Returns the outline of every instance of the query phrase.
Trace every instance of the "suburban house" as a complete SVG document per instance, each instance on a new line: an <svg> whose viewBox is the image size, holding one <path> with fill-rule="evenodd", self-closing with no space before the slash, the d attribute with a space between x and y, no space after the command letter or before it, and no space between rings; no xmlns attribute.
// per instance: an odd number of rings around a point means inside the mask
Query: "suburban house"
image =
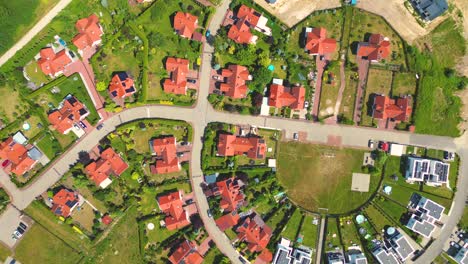
<svg viewBox="0 0 468 264"><path fill-rule="evenodd" d="M171 137L158 138L151 141L151 145L152 149L154 155L156 155L156 160L155 164L151 166L151 172L154 174L160 174L176 172L180 171L181 167L179 161L176 150L176 141L175 137L171 136Z"/></svg>
<svg viewBox="0 0 468 264"><path fill-rule="evenodd" d="M362 250L359 246L350 246L352 247L348 247L348 251L345 254L346 257L348 261L347 263L350 264L367 264L368 262L366 257Z"/></svg>
<svg viewBox="0 0 468 264"><path fill-rule="evenodd" d="M446 208L439 204L416 193L413 193L408 205L408 209L412 214L406 225L410 229L417 233L422 235L427 238L431 237L432 234L435 229L435 224L440 222L443 213Z"/></svg>
<svg viewBox="0 0 468 264"><path fill-rule="evenodd" d="M10 137L4 141L0 143L0 155L2 166L6 172L10 172L16 175L23 175L27 172L32 169L37 162L37 159L33 159L32 150L39 151L33 147L28 149L25 145L20 142L13 137Z"/></svg>
<svg viewBox="0 0 468 264"><path fill-rule="evenodd" d="M49 121L55 130L63 134L68 134L75 124L85 119L89 115L89 111L87 109L84 104L77 100L77 98L72 95L68 95L60 104L57 109L53 110L48 116Z"/></svg>
<svg viewBox="0 0 468 264"><path fill-rule="evenodd" d="M174 250L172 254L169 258L169 261L173 264L200 264L203 262L203 258L201 254L199 253L195 242L194 242L186 240L185 241L178 245L178 247Z"/></svg>
<svg viewBox="0 0 468 264"><path fill-rule="evenodd" d="M239 99L247 97L248 88L245 81L251 81L252 77L248 71L247 67L239 65L229 65L227 69L222 69L221 75L224 81L220 85L220 90L223 94L232 98Z"/></svg>
<svg viewBox="0 0 468 264"><path fill-rule="evenodd" d="M454 260L458 263L461 264L466 264L468 261L468 235L466 231L462 232L464 233L458 235L458 241L452 241L451 240L449 249L447 250L447 254Z"/></svg>
<svg viewBox="0 0 468 264"><path fill-rule="evenodd" d="M56 77L62 74L66 66L73 62L72 56L67 49L63 49L56 53L52 47L48 47L40 50L39 54L39 58L37 61L38 65L41 69L44 74L48 75L52 78Z"/></svg>
<svg viewBox="0 0 468 264"><path fill-rule="evenodd" d="M373 108L373 117L377 119L390 119L395 121L406 122L408 121L410 117L412 112L411 101L409 97L402 98L392 99L388 96L381 95L377 95L374 97Z"/></svg>
<svg viewBox="0 0 468 264"><path fill-rule="evenodd" d="M305 51L312 55L316 55L323 56L335 52L337 47L337 43L335 39L325 37L327 32L325 28L311 28L307 27L305 30L305 37L306 41L305 46Z"/></svg>
<svg viewBox="0 0 468 264"><path fill-rule="evenodd" d="M424 20L429 21L433 20L441 15L447 10L448 10L448 4L446 0L411 0L412 5L416 11Z"/></svg>
<svg viewBox="0 0 468 264"><path fill-rule="evenodd" d="M107 148L100 154L100 158L96 161L92 162L86 166L85 170L90 179L95 182L96 185L104 189L113 182L109 178L111 174L119 176L128 168L128 164L111 148Z"/></svg>
<svg viewBox="0 0 468 264"><path fill-rule="evenodd" d="M188 213L184 208L185 202L183 198L184 194L183 190L180 190L161 196L157 198L159 208L162 212L166 214L166 217L164 221L165 226L169 230L173 230L182 228L190 224L190 221Z"/></svg>
<svg viewBox="0 0 468 264"><path fill-rule="evenodd" d="M74 37L72 41L74 45L78 48L80 55L83 55L83 50L94 47L102 43L101 37L103 34L103 29L99 23L99 19L97 15L93 14L88 17L81 19L76 22L75 26L79 33Z"/></svg>
<svg viewBox="0 0 468 264"><path fill-rule="evenodd" d="M436 186L440 186L443 184L449 185L449 181L448 176L449 176L450 164L446 163L436 160L413 156L408 156L407 161L407 165L405 175L406 181L411 183L418 182L424 182L429 185Z"/></svg>
<svg viewBox="0 0 468 264"><path fill-rule="evenodd" d="M187 74L189 70L189 62L187 59L175 58L171 57L166 59L166 70L170 73L171 77L170 79L165 79L163 85L164 92L168 93L177 94L181 94L185 95L187 88Z"/></svg>
<svg viewBox="0 0 468 264"><path fill-rule="evenodd" d="M274 107L278 108L287 107L291 108L293 110L299 110L304 109L305 96L306 92L305 88L303 86L285 87L282 80L277 79L270 85L269 98L268 105Z"/></svg>
<svg viewBox="0 0 468 264"><path fill-rule="evenodd" d="M53 213L59 216L66 218L71 215L72 211L78 206L80 198L79 197L78 193L69 190L65 188L63 188L55 194L52 199L52 207L51 209Z"/></svg>
<svg viewBox="0 0 468 264"><path fill-rule="evenodd" d="M217 182L218 192L221 197L220 207L223 211L228 212L236 211L238 209L244 204L245 200L245 196L240 188L243 188L244 184L241 180L233 177L231 178Z"/></svg>
<svg viewBox="0 0 468 264"><path fill-rule="evenodd" d="M345 257L344 256L342 252L343 251L329 251L331 252L326 252L326 255L327 263L332 264L341 264L346 263Z"/></svg>
<svg viewBox="0 0 468 264"><path fill-rule="evenodd" d="M256 30L266 35L271 36L271 29L267 25L268 19L254 9L246 6L245 5L241 5L235 17L235 23L231 27L228 32L228 37L237 43L242 44L255 44L258 37L252 34L250 31L251 28Z"/></svg>
<svg viewBox="0 0 468 264"><path fill-rule="evenodd" d="M402 234L394 227L388 227L384 235L384 240L381 246L374 249L372 253L377 260L382 264L397 264L405 262L415 251L406 237Z"/></svg>
<svg viewBox="0 0 468 264"><path fill-rule="evenodd" d="M285 238L281 238L281 241L277 245L277 249L273 259L272 264L282 264L284 263L293 264L312 263L312 250L304 246L300 246L294 249L291 241Z"/></svg>
<svg viewBox="0 0 468 264"><path fill-rule="evenodd" d="M265 158L266 145L265 140L259 137L239 137L234 135L226 134L220 134L219 137L217 147L218 150L217 155L222 156L226 156L245 155L252 159L261 159Z"/></svg>
<svg viewBox="0 0 468 264"><path fill-rule="evenodd" d="M173 24L174 29L176 33L182 37L189 39L192 39L200 41L202 40L202 34L195 32L198 26L198 17L188 13L180 12L179 10L174 17Z"/></svg>
<svg viewBox="0 0 468 264"><path fill-rule="evenodd" d="M390 55L390 43L389 39L380 34L372 34L369 38L368 42L360 42L358 45L357 54L358 58L366 59L370 61L375 62L385 59Z"/></svg>
<svg viewBox="0 0 468 264"><path fill-rule="evenodd" d="M125 72L121 72L117 73L113 76L109 85L109 91L110 95L114 98L118 98L123 99L132 95L136 92L136 91L133 79L129 77L127 73Z"/></svg>
<svg viewBox="0 0 468 264"><path fill-rule="evenodd" d="M224 232L224 231L237 225L240 219L239 213L238 215L236 211L233 211L229 213L222 216L215 220L216 224L220 230Z"/></svg>
<svg viewBox="0 0 468 264"><path fill-rule="evenodd" d="M245 218L243 222L236 230L239 241L244 241L248 244L247 247L250 252L260 252L264 250L268 244L272 235L272 231L270 227L266 225L259 215L255 212Z"/></svg>

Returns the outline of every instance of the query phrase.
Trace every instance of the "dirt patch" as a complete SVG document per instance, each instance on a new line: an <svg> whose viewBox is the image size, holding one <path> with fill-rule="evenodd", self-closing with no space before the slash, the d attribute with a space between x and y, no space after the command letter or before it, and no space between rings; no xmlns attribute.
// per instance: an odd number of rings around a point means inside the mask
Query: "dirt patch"
<svg viewBox="0 0 468 264"><path fill-rule="evenodd" d="M459 125L459 129L463 132L468 129L468 89L466 89L461 92L457 93L457 97L458 95L461 99L463 103L462 108L460 114L462 120Z"/></svg>
<svg viewBox="0 0 468 264"><path fill-rule="evenodd" d="M341 6L340 0L318 0L314 1L306 0L297 0L293 1L289 0L279 0L274 4L269 4L264 0L254 0L257 4L261 6L270 13L278 18L285 24L289 27L293 26L302 20L314 11L328 9L336 8Z"/></svg>

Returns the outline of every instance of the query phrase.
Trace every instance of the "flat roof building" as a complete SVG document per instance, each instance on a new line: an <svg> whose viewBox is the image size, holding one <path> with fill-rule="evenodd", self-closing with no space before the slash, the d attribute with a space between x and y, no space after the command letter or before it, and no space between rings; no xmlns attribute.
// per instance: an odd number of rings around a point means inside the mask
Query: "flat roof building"
<svg viewBox="0 0 468 264"><path fill-rule="evenodd" d="M411 0L411 2L413 6L418 13L424 20L429 21L433 20L444 13L448 8L448 4L446 0Z"/></svg>
<svg viewBox="0 0 468 264"><path fill-rule="evenodd" d="M407 160L407 166L406 170L405 177L408 182L424 182L429 185L439 186L443 184L449 184L448 175L449 177L450 164L446 163L436 160L413 156L409 156Z"/></svg>
<svg viewBox="0 0 468 264"><path fill-rule="evenodd" d="M417 233L422 235L427 238L431 237L432 233L435 228L435 222L440 221L445 208L437 203L420 195L414 192L409 203L408 208L412 213L411 217L406 225L410 229Z"/></svg>
<svg viewBox="0 0 468 264"><path fill-rule="evenodd" d="M402 234L394 227L388 227L386 231L385 231L383 244L372 252L376 259L382 264L398 264L407 260L415 251L406 237Z"/></svg>
<svg viewBox="0 0 468 264"><path fill-rule="evenodd" d="M292 246L291 241L285 238L281 238L281 241L278 243L277 248L272 264L311 264L312 253L311 249L301 246L295 249Z"/></svg>

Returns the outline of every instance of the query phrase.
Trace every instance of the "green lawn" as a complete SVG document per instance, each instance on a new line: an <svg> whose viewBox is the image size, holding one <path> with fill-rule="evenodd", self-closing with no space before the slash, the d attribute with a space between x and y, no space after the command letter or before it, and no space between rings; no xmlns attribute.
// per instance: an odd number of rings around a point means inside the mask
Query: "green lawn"
<svg viewBox="0 0 468 264"><path fill-rule="evenodd" d="M278 227L278 225L284 217L286 212L286 209L283 207L282 206L279 210L275 211L273 215L266 221L266 223L271 229L275 231Z"/></svg>
<svg viewBox="0 0 468 264"><path fill-rule="evenodd" d="M371 176L370 187L368 193L361 193L351 191L352 172L361 172L362 159L365 151L354 149L340 149L321 145L303 144L295 142L281 142L279 149L278 162L278 171L277 175L281 184L287 191L288 196L294 201L307 209L316 211L319 208L328 208L328 213L343 213L358 207L368 199L372 192L376 190L380 176L376 174ZM315 172L312 178L310 172Z"/></svg>
<svg viewBox="0 0 468 264"><path fill-rule="evenodd" d="M304 220L301 227L300 234L303 238L302 244L310 248L314 249L316 248L317 238L319 231L318 225L314 225L313 222L314 217L310 215L305 215Z"/></svg>
<svg viewBox="0 0 468 264"><path fill-rule="evenodd" d="M394 223L387 219L374 205L370 204L364 211L367 216L369 221L370 221L379 232L385 229L385 227L392 226L394 226ZM395 204L394 206L400 206L396 204Z"/></svg>
<svg viewBox="0 0 468 264"><path fill-rule="evenodd" d="M342 101L340 107L340 113L346 121L352 121L353 119L354 108L356 97L357 86L358 84L357 73L349 69L345 69L346 84L345 89L343 93L343 96Z"/></svg>
<svg viewBox="0 0 468 264"><path fill-rule="evenodd" d="M0 214L6 208L10 201L10 199L8 195L3 188L0 188Z"/></svg>
<svg viewBox="0 0 468 264"><path fill-rule="evenodd" d="M394 74L394 76L392 88L392 93L391 91L392 96L399 96L410 95L415 96L416 94L416 77L414 73L407 73L399 72Z"/></svg>
<svg viewBox="0 0 468 264"><path fill-rule="evenodd" d="M464 209L462 217L459 223L460 226L466 230L468 229L468 207L464 207L466 208Z"/></svg>
<svg viewBox="0 0 468 264"><path fill-rule="evenodd" d="M44 229L41 225L35 224L30 229L25 235L15 250L15 258L22 263L28 264L39 263L63 263L76 264L81 257L79 253L61 240L62 237L58 237L50 233L51 230Z"/></svg>
<svg viewBox="0 0 468 264"><path fill-rule="evenodd" d="M378 206L379 207L395 222L399 223L400 219L403 214L407 212L407 208L400 205L390 200L386 199L375 199L374 202L374 206Z"/></svg>
<svg viewBox="0 0 468 264"><path fill-rule="evenodd" d="M1 262L5 261L7 257L12 255L12 253L10 249L3 244L0 243L0 262Z"/></svg>
<svg viewBox="0 0 468 264"><path fill-rule="evenodd" d="M226 258L221 252L219 249L215 248L211 248L208 252L204 257L204 262L207 263L222 263L221 261ZM228 261L227 263L229 263Z"/></svg>
<svg viewBox="0 0 468 264"><path fill-rule="evenodd" d="M361 245L358 233L358 231L356 228L352 219L352 216L347 216L349 217L344 217L340 218L340 230L341 238L343 242L345 249L356 244Z"/></svg>
<svg viewBox="0 0 468 264"><path fill-rule="evenodd" d="M38 64L35 60L33 60L27 64L24 68L24 70L26 74L30 79L30 81L34 83L38 87L49 82L51 78L44 74Z"/></svg>
<svg viewBox="0 0 468 264"><path fill-rule="evenodd" d="M225 230L225 233L231 241L237 238L237 233L235 233L235 232L232 228L228 228L230 229Z"/></svg>
<svg viewBox="0 0 468 264"><path fill-rule="evenodd" d="M47 133L45 133L42 138L37 143L37 147L50 159L52 159L56 157L56 155L62 148L58 142L51 134Z"/></svg>
<svg viewBox="0 0 468 264"><path fill-rule="evenodd" d="M327 223L325 236L326 236L325 248L323 249L326 251L332 250L336 247L338 247L342 248L343 246L341 243L340 239L340 235L338 231L338 227L337 220L336 218L328 218Z"/></svg>
<svg viewBox="0 0 468 264"><path fill-rule="evenodd" d="M322 87L320 96L319 115L321 117L325 117L329 116L333 114L340 87L340 62L334 62L328 66L323 75L322 82Z"/></svg>
<svg viewBox="0 0 468 264"><path fill-rule="evenodd" d="M177 230L169 230L165 227L161 227L159 223L160 221L164 219L164 216L160 216L152 218L151 218L145 221L144 223L145 233L149 243L159 243L163 241L173 235L177 233ZM155 227L152 231L147 229L147 224L149 223L153 223Z"/></svg>
<svg viewBox="0 0 468 264"><path fill-rule="evenodd" d="M285 228L281 234L281 236L287 238L292 241L295 241L300 228L301 222L303 217L302 213L300 209L296 209L292 216L289 218L288 222L285 227Z"/></svg>
<svg viewBox="0 0 468 264"><path fill-rule="evenodd" d="M14 83L8 83L4 86L0 86L0 94L9 94L6 96L0 97L0 118L6 125L14 121L21 116L24 112L28 110L29 106L26 102L23 101L17 89L18 84Z"/></svg>
<svg viewBox="0 0 468 264"><path fill-rule="evenodd" d="M377 95L381 94L389 96L390 94L392 82L392 73L391 71L376 69L370 69L369 71L365 95L364 103L362 108L362 112L361 125L368 126L373 126L373 124L377 122L373 120L372 115L373 98Z"/></svg>

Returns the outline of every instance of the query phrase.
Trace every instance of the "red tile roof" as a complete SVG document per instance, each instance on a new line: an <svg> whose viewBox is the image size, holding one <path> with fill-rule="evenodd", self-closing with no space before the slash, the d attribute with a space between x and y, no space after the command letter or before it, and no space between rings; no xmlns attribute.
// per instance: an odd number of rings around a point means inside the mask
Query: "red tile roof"
<svg viewBox="0 0 468 264"><path fill-rule="evenodd" d="M62 216L66 218L66 217L71 216L70 215L72 211L78 203L79 199L78 198L78 194L72 191L66 190L68 189L63 188L53 196L52 203L53 205L51 211L57 215Z"/></svg>
<svg viewBox="0 0 468 264"><path fill-rule="evenodd" d="M215 221L217 223L216 224L221 231L224 231L237 225L240 219L240 216L234 211L222 216Z"/></svg>
<svg viewBox="0 0 468 264"><path fill-rule="evenodd" d="M190 221L187 213L184 209L183 190L178 190L180 191L170 193L166 195L157 198L159 208L166 214L165 222L167 230L173 230L181 228L186 226L190 224Z"/></svg>
<svg viewBox="0 0 468 264"><path fill-rule="evenodd" d="M186 95L187 81L187 74L189 70L189 61L185 59L169 57L166 62L166 69L171 75L171 79L165 79L163 86L165 93L182 94Z"/></svg>
<svg viewBox="0 0 468 264"><path fill-rule="evenodd" d="M279 108L287 106L294 110L304 109L305 96L305 92L306 94L305 88L301 86L297 87L287 88L282 85L276 84L271 84L270 89L269 106L271 106Z"/></svg>
<svg viewBox="0 0 468 264"><path fill-rule="evenodd" d="M5 141L0 144L0 158L3 160L9 160L11 164L11 172L17 175L22 175L31 169L35 165L37 161L33 160L28 155L28 151L26 147L20 144L15 142L11 136Z"/></svg>
<svg viewBox="0 0 468 264"><path fill-rule="evenodd" d="M74 124L78 122L83 120L90 113L81 102L77 100L75 96L71 96L64 99L62 103L62 107L51 112L48 116L49 121L55 129L59 132L63 134L67 134Z"/></svg>
<svg viewBox="0 0 468 264"><path fill-rule="evenodd" d="M123 98L130 96L136 92L133 79L129 77L126 73L122 72L114 75L109 85L109 93L110 93L112 97Z"/></svg>
<svg viewBox="0 0 468 264"><path fill-rule="evenodd" d="M107 214L101 218L102 223L104 223L106 225L110 225L113 221L113 219Z"/></svg>
<svg viewBox="0 0 468 264"><path fill-rule="evenodd" d="M220 85L220 90L230 97L238 99L241 98L245 98L247 94L248 88L245 82L252 79L247 67L239 65L229 65L227 69L222 69L222 77L226 78L226 81Z"/></svg>
<svg viewBox="0 0 468 264"><path fill-rule="evenodd" d="M257 264L267 264L272 262L273 258L273 254L268 249L264 249L257 258L256 258L254 263Z"/></svg>
<svg viewBox="0 0 468 264"><path fill-rule="evenodd" d="M379 119L385 119L389 118L395 120L404 122L408 120L411 115L412 111L411 103L409 98L397 98L396 100L389 98L391 97L381 95L377 95L374 99L374 104L373 117Z"/></svg>
<svg viewBox="0 0 468 264"><path fill-rule="evenodd" d="M66 66L72 62L70 55L68 54L67 50L62 50L57 53L55 53L53 49L49 47L40 50L39 55L40 53L40 58L37 62L44 74L54 77L62 73Z"/></svg>
<svg viewBox="0 0 468 264"><path fill-rule="evenodd" d="M238 180L233 177L216 183L217 187L219 188L219 192L222 198L220 203L220 207L226 211L229 212L237 210L244 202L245 197L240 188L244 185Z"/></svg>
<svg viewBox="0 0 468 264"><path fill-rule="evenodd" d="M238 19L245 19L246 22L252 27L256 27L258 23L261 16L262 15L253 8L251 8L245 5L241 5L236 15Z"/></svg>
<svg viewBox="0 0 468 264"><path fill-rule="evenodd" d="M102 152L98 160L93 162L86 166L85 170L91 180L95 182L96 185L100 186L103 182L109 178L110 174L115 174L113 175L119 176L128 168L128 164L111 148L108 148Z"/></svg>
<svg viewBox="0 0 468 264"><path fill-rule="evenodd" d="M311 32L306 33L306 38L307 36L305 49L309 51L310 54L314 54L323 55L327 54L332 53L336 50L337 45L335 40L336 39L326 38L326 29L322 28L313 28Z"/></svg>
<svg viewBox="0 0 468 264"><path fill-rule="evenodd" d="M173 25L175 30L179 35L190 39L195 31L198 25L197 26L198 21L198 17L189 13L179 12L181 11L177 12L174 18Z"/></svg>
<svg viewBox="0 0 468 264"><path fill-rule="evenodd" d="M266 145L265 141L261 138L257 137L236 137L235 135L225 134L220 134L217 147L218 149L218 155L225 156L243 155L244 153L248 157L252 159L260 159L265 157Z"/></svg>
<svg viewBox="0 0 468 264"><path fill-rule="evenodd" d="M260 252L265 249L268 244L272 234L271 228L267 226L257 213L253 213L245 219L243 223L237 228L237 236L239 240L247 242L249 251L252 252Z"/></svg>
<svg viewBox="0 0 468 264"><path fill-rule="evenodd" d="M257 25L260 18L261 14L254 9L248 7L242 4L238 11L236 17L239 19L235 25L232 25L228 33L228 38L233 39L236 43L243 44L254 43L256 38L250 31L251 26L253 29Z"/></svg>
<svg viewBox="0 0 468 264"><path fill-rule="evenodd" d="M80 50L93 46L98 45L101 41L101 37L103 33L101 26L99 24L99 19L97 15L93 14L88 17L81 19L76 22L75 26L79 33L74 37L72 41L75 46Z"/></svg>
<svg viewBox="0 0 468 264"><path fill-rule="evenodd" d="M359 43L358 47L357 56L366 58L369 60L376 60L376 61L387 58L390 53L390 41L381 34L372 34L370 37L368 42L363 42Z"/></svg>
<svg viewBox="0 0 468 264"><path fill-rule="evenodd" d="M157 157L156 163L153 169L152 168L152 173L157 174L176 172L181 170L178 157L177 158L176 145L176 141L175 137L166 137L164 138L152 139L152 148Z"/></svg>
<svg viewBox="0 0 468 264"><path fill-rule="evenodd" d="M186 240L179 245L169 258L169 261L173 264L200 264L203 262L203 258L197 250L195 243L190 241Z"/></svg>

